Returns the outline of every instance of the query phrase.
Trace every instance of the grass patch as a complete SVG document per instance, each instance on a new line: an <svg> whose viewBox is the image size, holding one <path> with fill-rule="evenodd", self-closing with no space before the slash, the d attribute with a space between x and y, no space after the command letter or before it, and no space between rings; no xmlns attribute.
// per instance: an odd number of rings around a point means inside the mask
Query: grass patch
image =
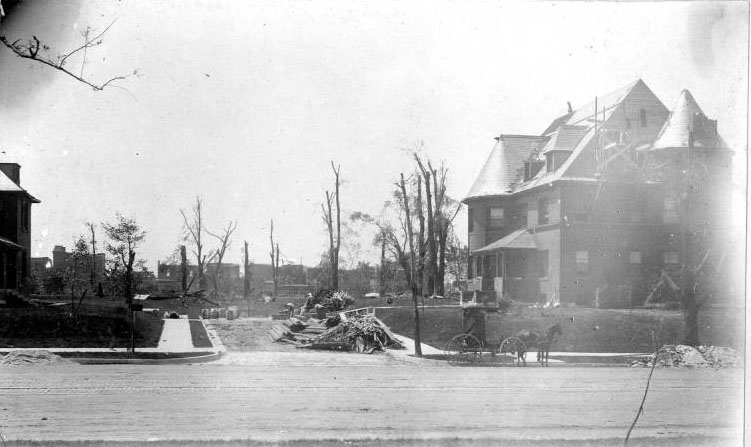
<svg viewBox="0 0 751 447"><path fill-rule="evenodd" d="M130 318L124 308L109 308L97 309L91 306L82 308L81 313L76 316L71 315L69 306L54 307L0 308L0 348L99 348L130 347L131 337L131 325ZM157 347L161 335L163 324L160 317L147 313L139 313L136 318L135 331L135 347Z"/></svg>
<svg viewBox="0 0 751 447"><path fill-rule="evenodd" d="M212 348L213 344L209 338L209 337L202 322L197 320L190 320L189 322L193 346L197 348Z"/></svg>
<svg viewBox="0 0 751 447"><path fill-rule="evenodd" d="M523 330L542 330L558 322L563 322L563 333L553 346L553 351L574 352L652 352L656 345L681 343L683 336L683 319L681 311L653 310L613 310L582 308L559 308L544 312L538 309L525 309L519 312L506 314L488 314L486 322L486 340L496 343ZM441 350L453 336L462 333L462 309L456 308L421 308L421 337L424 342ZM412 338L414 324L412 309L405 308L378 309L377 315L395 332Z"/></svg>

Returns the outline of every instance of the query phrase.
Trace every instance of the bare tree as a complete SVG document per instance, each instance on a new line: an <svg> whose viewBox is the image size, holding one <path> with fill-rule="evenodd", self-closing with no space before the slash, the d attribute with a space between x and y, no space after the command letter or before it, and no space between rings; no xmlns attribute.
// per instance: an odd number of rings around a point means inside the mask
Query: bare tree
<svg viewBox="0 0 751 447"><path fill-rule="evenodd" d="M215 296L219 296L223 288L223 281L222 262L227 249L231 244L231 236L237 226L237 221L230 221L220 234L215 234L206 229L206 232L217 240L220 244L211 257L211 259L215 259L214 268L210 275Z"/></svg>
<svg viewBox="0 0 751 447"><path fill-rule="evenodd" d="M206 255L202 252L204 248L203 233L205 230L202 217L202 198L197 195L195 204L192 208L192 219L189 219L184 210L180 209L184 222L184 239L190 241L193 245L193 253L196 258L197 266L197 275L200 289L205 289L206 285L206 281L204 276L205 270Z"/></svg>
<svg viewBox="0 0 751 447"><path fill-rule="evenodd" d="M270 256L272 270L273 284L273 298L275 299L278 293L278 278L279 256L279 249L278 244L279 243L275 244L273 234L274 227L272 218L270 228L270 243L271 247Z"/></svg>
<svg viewBox="0 0 751 447"><path fill-rule="evenodd" d="M96 279L96 236L95 231L96 225L91 222L87 222L86 224L91 234L90 244L91 244L90 270L90 284L93 289Z"/></svg>
<svg viewBox="0 0 751 447"><path fill-rule="evenodd" d="M414 310L414 331L415 353L417 357L422 357L421 347L419 314L418 299L421 294L421 284L419 287L416 280L416 274L414 254L414 235L412 227L411 215L409 199L406 188L406 181L402 172L398 186L401 192L401 203L404 211L406 227L406 232L410 253L410 282L412 290L412 295Z"/></svg>
<svg viewBox="0 0 751 447"><path fill-rule="evenodd" d="M341 219L340 196L340 166L335 166L332 160L331 166L335 176L335 191L332 193L326 190L326 204L322 206L323 218L328 230L329 238L329 260L331 277L330 282L331 288L335 290L339 289L338 277L339 263L339 255L341 243ZM336 208L336 221L334 226L333 208L334 204Z"/></svg>
<svg viewBox="0 0 751 447"><path fill-rule="evenodd" d="M43 43L35 36L24 41L20 39L10 42L5 35L0 35L0 42L19 57L37 62L59 71L90 87L96 91L100 91L115 81L126 79L127 75L116 76L99 83L84 78L84 69L87 62L87 54L89 50L102 44L104 35L114 25L114 21L102 31L94 34L89 26L82 33L83 43L69 52L55 56L50 55L51 50L49 46ZM80 71L75 73L70 62L75 55L80 55ZM4 14L0 5L0 20ZM138 73L134 70L133 75Z"/></svg>

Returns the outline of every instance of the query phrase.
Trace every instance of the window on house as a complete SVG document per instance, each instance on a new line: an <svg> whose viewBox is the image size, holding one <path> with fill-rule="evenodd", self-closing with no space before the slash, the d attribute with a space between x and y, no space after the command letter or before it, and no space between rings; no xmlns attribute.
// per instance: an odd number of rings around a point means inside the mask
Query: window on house
<svg viewBox="0 0 751 447"><path fill-rule="evenodd" d="M631 129L632 125L631 119L627 117L625 121L626 129Z"/></svg>
<svg viewBox="0 0 751 447"><path fill-rule="evenodd" d="M473 271L474 257L470 256L468 259L467 272L467 278L469 279L473 278Z"/></svg>
<svg viewBox="0 0 751 447"><path fill-rule="evenodd" d="M483 271L483 257L481 256L477 256L476 259L476 276L481 276Z"/></svg>
<svg viewBox="0 0 751 447"><path fill-rule="evenodd" d="M470 232L470 233L474 231L474 209L469 207L468 212L468 232Z"/></svg>
<svg viewBox="0 0 751 447"><path fill-rule="evenodd" d="M542 197L538 199L538 225L548 224L549 220L549 206L548 208L549 200L547 197Z"/></svg>
<svg viewBox="0 0 751 447"><path fill-rule="evenodd" d="M555 169L554 159L554 155L553 153L550 153L546 154L546 172L553 172Z"/></svg>
<svg viewBox="0 0 751 447"><path fill-rule="evenodd" d="M663 223L678 223L679 219L678 212L678 199L674 196L668 195L664 197L663 218Z"/></svg>
<svg viewBox="0 0 751 447"><path fill-rule="evenodd" d="M639 111L640 127L648 127L647 117L647 113L645 109L640 109Z"/></svg>
<svg viewBox="0 0 751 447"><path fill-rule="evenodd" d="M523 228L527 226L527 203L525 202L515 204L511 212L511 223L514 229Z"/></svg>
<svg viewBox="0 0 751 447"><path fill-rule="evenodd" d="M641 252L637 251L631 251L629 255L629 260L630 264L641 264Z"/></svg>
<svg viewBox="0 0 751 447"><path fill-rule="evenodd" d="M488 208L488 227L492 229L496 229L504 227L504 209L499 207Z"/></svg>
<svg viewBox="0 0 751 447"><path fill-rule="evenodd" d="M22 228L24 232L28 232L30 225L30 203L25 200L21 202L22 222Z"/></svg>
<svg viewBox="0 0 751 447"><path fill-rule="evenodd" d="M679 262L679 257L678 252L674 251L668 251L663 254L663 260L664 264L678 264Z"/></svg>
<svg viewBox="0 0 751 447"><path fill-rule="evenodd" d="M575 255L576 273L587 273L589 270L588 251L576 251Z"/></svg>

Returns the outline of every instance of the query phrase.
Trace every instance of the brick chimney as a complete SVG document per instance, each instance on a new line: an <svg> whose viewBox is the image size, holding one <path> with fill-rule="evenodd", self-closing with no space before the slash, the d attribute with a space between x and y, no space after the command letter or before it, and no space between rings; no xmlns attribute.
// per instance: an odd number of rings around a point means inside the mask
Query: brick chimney
<svg viewBox="0 0 751 447"><path fill-rule="evenodd" d="M15 183L20 186L20 166L16 163L0 163L0 170Z"/></svg>

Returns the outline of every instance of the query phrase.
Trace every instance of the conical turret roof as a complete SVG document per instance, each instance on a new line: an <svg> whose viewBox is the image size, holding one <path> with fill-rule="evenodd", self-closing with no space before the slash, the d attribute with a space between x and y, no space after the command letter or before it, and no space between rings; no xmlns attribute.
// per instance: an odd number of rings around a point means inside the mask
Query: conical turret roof
<svg viewBox="0 0 751 447"><path fill-rule="evenodd" d="M693 132L694 148L714 148L720 150L728 150L727 146L717 132L717 122L708 118L704 113L689 91L684 89L664 125L651 149L658 150L673 148L689 148L689 133Z"/></svg>

